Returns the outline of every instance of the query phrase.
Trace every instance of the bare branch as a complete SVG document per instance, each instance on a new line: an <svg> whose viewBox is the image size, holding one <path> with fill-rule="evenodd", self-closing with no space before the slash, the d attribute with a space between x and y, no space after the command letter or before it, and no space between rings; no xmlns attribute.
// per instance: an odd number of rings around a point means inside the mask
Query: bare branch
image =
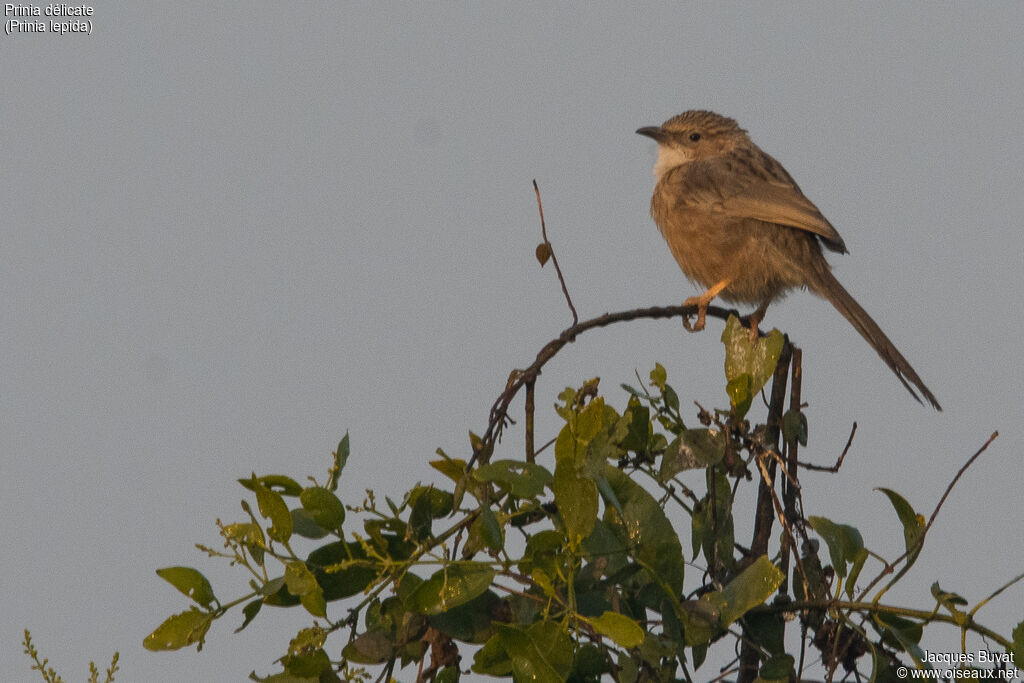
<svg viewBox="0 0 1024 683"><path fill-rule="evenodd" d="M490 410L487 428L481 440L479 448L475 449L466 469L471 468L478 459L482 463L487 463L495 445L500 439L505 422L509 419L508 410L512 400L527 383L535 382L543 366L555 356L565 346L571 343L584 332L616 323L645 318L656 319L692 316L696 314L697 305L652 307L605 314L573 325L563 330L559 336L545 344L537 354L533 363L525 369L515 371L511 374L504 390L495 401ZM707 315L726 321L730 315L740 316L737 310L711 306L707 310Z"/></svg>
<svg viewBox="0 0 1024 683"><path fill-rule="evenodd" d="M541 198L537 182L533 179L533 186L535 190L541 224L543 243L547 248L547 252L552 261L564 295L573 317L573 325L578 324L579 320L578 315L567 289L563 275L561 271L553 248L546 234L546 226L543 213ZM543 267L543 260L541 264Z"/></svg>
<svg viewBox="0 0 1024 683"><path fill-rule="evenodd" d="M841 454L834 465L830 466L823 466L800 462L799 461L798 465L812 471L822 471L834 473L838 472L851 446L858 424L854 422L847 442Z"/></svg>

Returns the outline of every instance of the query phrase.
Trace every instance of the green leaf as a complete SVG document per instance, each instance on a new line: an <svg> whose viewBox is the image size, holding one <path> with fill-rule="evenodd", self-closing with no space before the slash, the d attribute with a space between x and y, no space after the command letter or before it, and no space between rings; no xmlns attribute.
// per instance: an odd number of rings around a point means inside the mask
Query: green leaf
<svg viewBox="0 0 1024 683"><path fill-rule="evenodd" d="M327 632L319 626L303 629L289 642L288 653L282 660L287 673L302 677L317 677L322 673L330 669L331 665L329 658L322 647L326 640Z"/></svg>
<svg viewBox="0 0 1024 683"><path fill-rule="evenodd" d="M566 533L571 543L577 543L591 533L598 514L598 493L595 481L578 471L571 459L565 458L557 462L552 488L559 513L565 526Z"/></svg>
<svg viewBox="0 0 1024 683"><path fill-rule="evenodd" d="M288 542L292 532L292 518L288 508L280 494L267 488L262 481L263 477L259 479L253 474L247 485L256 495L259 509L262 516L270 520L272 525L267 531L268 535L274 540L281 542ZM296 494L301 493L300 486Z"/></svg>
<svg viewBox="0 0 1024 683"><path fill-rule="evenodd" d="M602 649L593 644L586 643L581 645L576 649L570 680L579 681L600 681L602 674L611 673L611 666L609 661L605 659Z"/></svg>
<svg viewBox="0 0 1024 683"><path fill-rule="evenodd" d="M922 540L926 524L924 517L916 513L911 506L901 495L890 489L881 487L877 489L884 493L888 498L903 525L906 549L909 554L907 560L907 568L914 564L923 546Z"/></svg>
<svg viewBox="0 0 1024 683"><path fill-rule="evenodd" d="M434 676L434 683L457 683L460 679L460 670L458 666L451 665L443 668Z"/></svg>
<svg viewBox="0 0 1024 683"><path fill-rule="evenodd" d="M600 519L595 523L594 531L584 539L582 546L584 557L587 561L601 567L603 576L615 576L629 564L629 556L628 547L621 536L614 531L604 520ZM617 514L621 517L621 507ZM557 554L555 558L562 559ZM557 553L561 548L556 548ZM640 569L634 565L634 569Z"/></svg>
<svg viewBox="0 0 1024 683"><path fill-rule="evenodd" d="M214 613L204 612L192 607L187 611L171 616L144 639L143 645L145 649L152 651L160 651L177 650L197 643L197 651L201 651L205 636L214 617Z"/></svg>
<svg viewBox="0 0 1024 683"><path fill-rule="evenodd" d="M735 316L730 316L722 335L722 341L726 348L726 363L725 370L727 379L732 379L743 374L750 374L754 391L760 391L774 373L784 344L783 335L777 330L772 330L766 337L751 341L748 331Z"/></svg>
<svg viewBox="0 0 1024 683"><path fill-rule="evenodd" d="M854 594L858 577L869 556L867 549L865 548L859 551L854 558L854 561L846 581L846 586L845 590L849 598L853 599Z"/></svg>
<svg viewBox="0 0 1024 683"><path fill-rule="evenodd" d="M828 546L832 565L837 575L841 578L847 577L847 566L853 564L858 558L864 549L863 538L857 529L851 526L836 524L824 517L812 516L807 519L811 526L825 541Z"/></svg>
<svg viewBox="0 0 1024 683"><path fill-rule="evenodd" d="M644 640L637 650L640 657L648 666L656 667L675 654L675 650L664 640L649 634Z"/></svg>
<svg viewBox="0 0 1024 683"><path fill-rule="evenodd" d="M429 495L419 495L413 501L408 523L408 537L417 542L421 542L431 537L432 518L431 509L431 500Z"/></svg>
<svg viewBox="0 0 1024 683"><path fill-rule="evenodd" d="M670 444L663 457L658 480L664 483L680 472L688 469L703 468L721 461L724 456L726 444L726 437L721 431L710 429L685 429Z"/></svg>
<svg viewBox="0 0 1024 683"><path fill-rule="evenodd" d="M782 421L782 428L784 439L788 442L795 439L800 445L807 446L808 424L806 416L799 409L791 409L784 414Z"/></svg>
<svg viewBox="0 0 1024 683"><path fill-rule="evenodd" d="M312 514L304 508L298 507L291 510L292 524L293 535L294 534L310 539L315 540L321 539L327 536L329 532L319 525L314 519Z"/></svg>
<svg viewBox="0 0 1024 683"><path fill-rule="evenodd" d="M299 676L294 675L288 672L283 672L275 674L262 678L256 678L254 672L250 674L250 679L259 681L259 683L320 683L320 678L317 676L313 677Z"/></svg>
<svg viewBox="0 0 1024 683"><path fill-rule="evenodd" d="M667 373L665 369L661 364L656 362L654 369L650 373L651 385L659 389L659 391L664 391L666 380L667 382Z"/></svg>
<svg viewBox="0 0 1024 683"><path fill-rule="evenodd" d="M479 530L480 536L485 546L495 551L500 551L504 546L504 540L501 526L492 510L488 507L482 507L479 518L475 521L474 526L479 525Z"/></svg>
<svg viewBox="0 0 1024 683"><path fill-rule="evenodd" d="M472 451L475 455L480 453L483 447L483 442L480 436L476 434L470 430L468 434Z"/></svg>
<svg viewBox="0 0 1024 683"><path fill-rule="evenodd" d="M732 508L732 495L729 478L721 468L708 468L705 472L708 492L694 508L691 520L692 543L695 558L699 547L702 550L710 568L716 572L723 570L731 571L735 563L733 552L735 540L735 532Z"/></svg>
<svg viewBox="0 0 1024 683"><path fill-rule="evenodd" d="M243 613L245 618L241 626L236 629L235 633L241 632L243 630L250 624L257 615L259 613L263 603L263 598L258 598L251 601L243 607Z"/></svg>
<svg viewBox="0 0 1024 683"><path fill-rule="evenodd" d="M453 497L451 493L431 485L429 486L417 486L411 489L407 495L410 504L415 505L421 498L425 498L429 503L428 511L431 518L436 519L446 517L452 512L453 506Z"/></svg>
<svg viewBox="0 0 1024 683"><path fill-rule="evenodd" d="M623 449L629 451L643 452L647 450L649 442L653 432L650 420L650 412L648 407L641 404L634 395L629 400L625 415L628 419L626 435L618 445Z"/></svg>
<svg viewBox="0 0 1024 683"><path fill-rule="evenodd" d="M1020 621L1014 628L1012 632L1012 646L1007 651L1013 656L1014 662L1020 665L1024 662L1024 621Z"/></svg>
<svg viewBox="0 0 1024 683"><path fill-rule="evenodd" d="M200 605L207 607L216 600L212 587L204 575L197 570L192 568L179 566L155 570L158 575L170 583L181 592Z"/></svg>
<svg viewBox="0 0 1024 683"><path fill-rule="evenodd" d="M931 587L931 592L936 601L946 609L956 619L959 626L964 626L967 622L967 615L956 607L969 605L968 601L958 594L942 590L937 582L934 582Z"/></svg>
<svg viewBox="0 0 1024 683"><path fill-rule="evenodd" d="M300 596L319 587L315 577L302 561L293 561L286 564L284 577L287 588L293 595Z"/></svg>
<svg viewBox="0 0 1024 683"><path fill-rule="evenodd" d="M285 588L285 576L280 576L266 582L261 586L259 591L262 595L267 596L275 595L280 591Z"/></svg>
<svg viewBox="0 0 1024 683"><path fill-rule="evenodd" d="M920 665L924 658L924 653L919 646L923 631L922 623L884 612L880 612L875 615L875 624L882 627L883 635L885 641L905 651Z"/></svg>
<svg viewBox="0 0 1024 683"><path fill-rule="evenodd" d="M722 599L721 606L721 626L727 626L753 608L765 602L780 585L784 577L781 571L765 556L761 556L728 583L721 592Z"/></svg>
<svg viewBox="0 0 1024 683"><path fill-rule="evenodd" d="M301 492L303 487L289 477L284 475L267 475L257 478L254 473L251 479L239 479L238 481L246 488L256 493L256 487L253 480L265 488L288 496L298 496Z"/></svg>
<svg viewBox="0 0 1024 683"><path fill-rule="evenodd" d="M475 599L444 612L429 616L429 625L446 634L455 640L473 644L484 644L494 633L493 621L500 620L502 613L508 610L507 603L492 590L487 590Z"/></svg>
<svg viewBox="0 0 1024 683"><path fill-rule="evenodd" d="M560 462L568 462L574 467L578 467L585 453L585 448L580 445L573 436L572 430L569 424L565 424L561 429L556 437L554 448L554 453L556 465Z"/></svg>
<svg viewBox="0 0 1024 683"><path fill-rule="evenodd" d="M326 652L322 649L319 649L296 655L285 656L282 660L287 675L294 676L294 681L301 682L319 683L321 674L331 671L332 665Z"/></svg>
<svg viewBox="0 0 1024 683"><path fill-rule="evenodd" d="M728 380L726 389L733 411L738 418L742 418L748 412L753 400L755 393L752 389L752 379L749 374L745 373L737 377Z"/></svg>
<svg viewBox="0 0 1024 683"><path fill-rule="evenodd" d="M429 461L429 464L436 470L456 483L460 482L466 474L466 461L462 459L453 459L449 457L439 448L438 453L442 455L442 459Z"/></svg>
<svg viewBox="0 0 1024 683"><path fill-rule="evenodd" d="M585 619L599 634L609 638L618 645L625 648L631 648L639 646L644 641L644 630L638 625L636 621L620 613L606 610L600 617Z"/></svg>
<svg viewBox="0 0 1024 683"><path fill-rule="evenodd" d="M683 561L681 545L673 527L662 508L649 492L615 467L610 465L605 468L605 476L621 506L621 513L613 506L605 505L605 521L628 545L630 555L635 558L646 568L654 572L659 580L671 590L676 600L683 584Z"/></svg>
<svg viewBox="0 0 1024 683"><path fill-rule="evenodd" d="M507 676L512 673L513 667L512 661L503 646L501 636L496 632L474 655L473 660L472 671L479 674L494 676Z"/></svg>
<svg viewBox="0 0 1024 683"><path fill-rule="evenodd" d="M795 661L793 656L786 654L774 656L766 661L762 666L759 673L759 678L766 683L769 681L789 681L792 675L795 674Z"/></svg>
<svg viewBox="0 0 1024 683"><path fill-rule="evenodd" d="M556 563L560 568L563 557L564 536L554 529L547 529L538 532L528 537L526 543L526 547L518 564L519 571L526 575L530 575L535 567L542 569L549 574L557 574L560 570L556 568Z"/></svg>
<svg viewBox="0 0 1024 683"><path fill-rule="evenodd" d="M766 337L751 341L749 333L735 316L730 316L723 331L721 339L726 348L725 373L730 386L744 375L749 375L749 383L746 387L746 393L736 392L737 399L746 396L751 398L758 393L772 376L776 368L784 343L783 335L777 330L772 330ZM735 395L730 390L730 400ZM745 409L740 415L745 414Z"/></svg>
<svg viewBox="0 0 1024 683"><path fill-rule="evenodd" d="M499 460L481 466L474 471L472 475L476 480L483 482L493 482L499 484L517 498L536 498L542 494L545 487L550 485L553 480L551 473L544 467L536 464L513 460Z"/></svg>
<svg viewBox="0 0 1024 683"><path fill-rule="evenodd" d="M485 592L491 585L495 574L493 568L483 563L467 563L449 566L439 570L415 589L406 602L406 607L410 610L429 615L441 613L468 602Z"/></svg>
<svg viewBox="0 0 1024 683"><path fill-rule="evenodd" d="M328 473L329 475L326 488L332 492L337 490L337 486L340 475L346 464L350 453L350 449L349 434L346 432L345 436L341 440L334 454L334 462Z"/></svg>
<svg viewBox="0 0 1024 683"><path fill-rule="evenodd" d="M299 597L302 604L313 616L326 617L326 605L322 589L317 581L315 576L302 561L293 561L286 564L284 579L289 593Z"/></svg>
<svg viewBox="0 0 1024 683"><path fill-rule="evenodd" d="M619 651L617 659L617 672L618 680L624 683L636 683L639 679L639 664L633 657L631 653Z"/></svg>
<svg viewBox="0 0 1024 683"><path fill-rule="evenodd" d="M577 414L573 430L573 434L577 441L584 445L588 444L601 430L604 423L605 405L603 397L597 396Z"/></svg>
<svg viewBox="0 0 1024 683"><path fill-rule="evenodd" d="M323 589L324 599L330 601L341 599L361 592L376 579L377 571L373 566L364 566L367 557L364 549L357 543L346 543L338 541L321 547L311 552L307 558L306 565L312 572Z"/></svg>
<svg viewBox="0 0 1024 683"><path fill-rule="evenodd" d="M316 617L326 618L326 602L324 598L322 590L318 589L300 596L300 601L304 608L312 615Z"/></svg>
<svg viewBox="0 0 1024 683"><path fill-rule="evenodd" d="M937 582L934 582L930 589L932 594L940 604L948 608L955 606L964 606L969 604L967 600L958 594L942 590Z"/></svg>
<svg viewBox="0 0 1024 683"><path fill-rule="evenodd" d="M395 644L389 634L379 629L366 632L353 639L343 648L342 655L348 661L361 664L379 664L387 661L394 655Z"/></svg>
<svg viewBox="0 0 1024 683"><path fill-rule="evenodd" d="M264 533L258 523L247 522L249 523L235 523L225 526L222 532L224 536L243 545L258 565L263 565L264 551L266 544ZM242 508L251 513L248 505L243 499Z"/></svg>
<svg viewBox="0 0 1024 683"><path fill-rule="evenodd" d="M785 655L785 623L781 615L774 613L767 613L761 612L747 614L743 619L745 632L752 641L760 646L771 655Z"/></svg>
<svg viewBox="0 0 1024 683"><path fill-rule="evenodd" d="M407 522L403 522L396 517L386 518L363 519L364 529L377 552L389 554L394 559L403 559L409 556L415 548L415 544L409 543L405 538L408 528Z"/></svg>
<svg viewBox="0 0 1024 683"><path fill-rule="evenodd" d="M682 606L686 614L685 643L689 646L696 646L707 644L714 635L721 631L721 605L724 600L720 592L713 592L702 595L699 600L692 600L684 602Z"/></svg>
<svg viewBox="0 0 1024 683"><path fill-rule="evenodd" d="M563 683L571 670L573 659L572 642L568 635L556 624L551 622L539 622L529 627L525 632L515 627L502 624L497 625L497 636L501 645L511 660L515 680L530 681L538 683Z"/></svg>
<svg viewBox="0 0 1024 683"><path fill-rule="evenodd" d="M678 396L672 386L666 384L663 390L663 400L665 407L674 413L678 413L679 407L679 401Z"/></svg>
<svg viewBox="0 0 1024 683"><path fill-rule="evenodd" d="M327 633L322 627L316 626L300 630L295 637L290 641L288 649L288 654L293 655L321 648L326 641Z"/></svg>
<svg viewBox="0 0 1024 683"><path fill-rule="evenodd" d="M340 532L345 518L345 509L343 504L330 489L315 486L303 489L299 498L304 509L309 512L316 524L327 531Z"/></svg>
<svg viewBox="0 0 1024 683"><path fill-rule="evenodd" d="M704 643L696 644L691 647L691 655L694 669L700 668L704 662L706 658L709 643L705 642Z"/></svg>
<svg viewBox="0 0 1024 683"><path fill-rule="evenodd" d="M285 584L284 576L280 576L263 584L260 588L259 592L264 595L264 603L271 606L288 607L300 604L300 599L289 592Z"/></svg>

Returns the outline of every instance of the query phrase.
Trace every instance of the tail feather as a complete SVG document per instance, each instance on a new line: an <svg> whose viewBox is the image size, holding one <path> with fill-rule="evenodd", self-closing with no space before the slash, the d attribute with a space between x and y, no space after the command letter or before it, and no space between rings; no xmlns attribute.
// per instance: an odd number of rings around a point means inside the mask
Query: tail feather
<svg viewBox="0 0 1024 683"><path fill-rule="evenodd" d="M871 317L843 287L825 266L816 275L818 281L811 284L811 289L829 301L853 326L872 347L914 397L921 402L915 387L928 402L937 410L941 411L941 407L933 393L929 390L909 363Z"/></svg>

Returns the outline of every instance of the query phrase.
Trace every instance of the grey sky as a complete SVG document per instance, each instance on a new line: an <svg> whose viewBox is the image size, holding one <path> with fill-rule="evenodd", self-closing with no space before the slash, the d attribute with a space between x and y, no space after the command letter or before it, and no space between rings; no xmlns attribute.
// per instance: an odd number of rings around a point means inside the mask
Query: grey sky
<svg viewBox="0 0 1024 683"><path fill-rule="evenodd" d="M242 576L194 550L193 542L217 544L214 520L240 518L238 478L250 472L321 476L346 429L354 449L341 489L353 503L367 486L396 497L418 480L436 480L427 464L436 447L465 457L468 430L480 431L507 376L571 321L552 273L532 258L539 231L531 179L539 181L550 234L582 318L634 307L678 303L696 291L681 274L647 214L655 144L632 133L689 108L710 108L737 119L759 145L780 160L845 238L851 254L831 259L837 276L887 332L945 406L941 415L916 404L848 323L827 304L799 291L769 310L764 326L785 330L803 349L811 460L832 462L855 420L860 428L841 477L807 477L806 511L858 526L870 546L894 557L901 542L896 518L874 486L891 486L928 514L958 467L997 428L1002 435L950 498L917 567L895 599L926 607L931 580L976 601L1021 570L1021 356L1024 195L1021 190L1024 5L1017 2L860 4L804 3L535 4L96 2L93 35L0 35L0 238L0 615L0 680L33 680L19 644L25 626L67 680L84 680L88 661L120 649L124 681L241 680L252 669L268 674L290 632L308 622L297 610L264 612L244 634L231 634L242 616L215 624L203 653L147 653L141 638L187 601L153 573L159 567L183 563L203 570L226 600ZM624 325L587 335L548 367L538 388L539 429L557 427L549 407L560 389L596 375L614 404L626 401L618 386L661 361L683 400L725 406L719 322L698 336L685 333L677 320ZM977 616L1002 632L1022 617L1019 585ZM519 457L518 440L508 439L506 457Z"/></svg>

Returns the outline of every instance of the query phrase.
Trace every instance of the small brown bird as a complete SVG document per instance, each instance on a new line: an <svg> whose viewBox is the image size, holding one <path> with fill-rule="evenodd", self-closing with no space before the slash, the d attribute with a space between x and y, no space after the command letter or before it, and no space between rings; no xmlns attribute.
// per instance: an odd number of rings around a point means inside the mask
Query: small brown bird
<svg viewBox="0 0 1024 683"><path fill-rule="evenodd" d="M753 333L770 303L797 287L805 287L832 303L875 350L915 398L920 401L914 386L935 409L942 410L936 398L877 324L832 275L821 246L840 254L848 251L838 232L802 192L780 163L757 147L734 120L709 111L694 110L675 116L660 126L639 128L636 133L653 138L660 145L654 172L657 179L650 212L686 277L708 290L699 296L687 299L683 304L699 306L694 331L704 327L707 306L716 296L730 303L758 305L750 319Z"/></svg>

